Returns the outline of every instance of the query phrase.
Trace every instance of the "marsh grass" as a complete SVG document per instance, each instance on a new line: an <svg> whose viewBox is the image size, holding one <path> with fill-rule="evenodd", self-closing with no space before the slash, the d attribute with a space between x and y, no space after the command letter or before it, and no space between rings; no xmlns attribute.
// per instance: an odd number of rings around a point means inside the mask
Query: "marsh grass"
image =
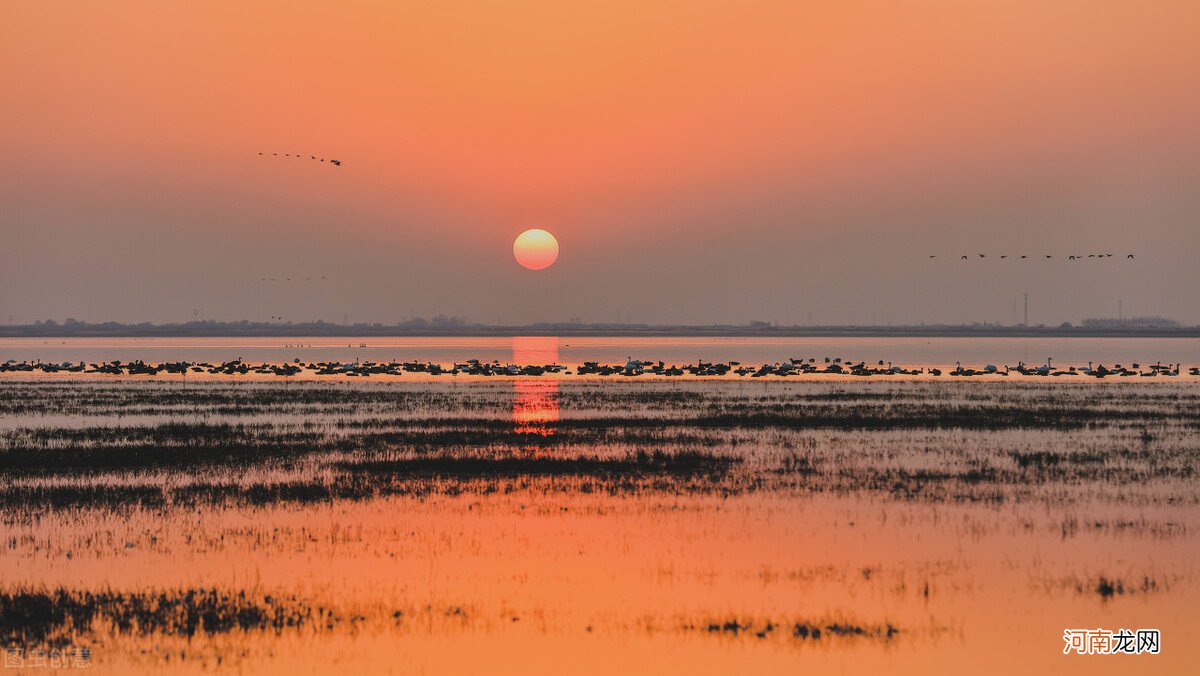
<svg viewBox="0 0 1200 676"><path fill-rule="evenodd" d="M1195 592L1194 545L1200 457L1200 384L944 382L559 382L532 406L547 415L531 423L520 417L513 382L427 383L60 381L0 383L0 642L23 645L101 644L119 672L168 668L184 658L215 668L239 655L282 671L277 658L318 646L343 656L373 645L387 659L404 631L442 652L455 646L557 640L639 642L639 650L693 647L742 659L774 654L836 660L912 646L924 652L938 627L953 627L976 655L1009 650L1049 617L1089 616L1104 605L1147 604L1173 636L1187 633L1172 601ZM1120 566L1096 559L1120 551Z"/></svg>
<svg viewBox="0 0 1200 676"><path fill-rule="evenodd" d="M711 635L748 638L763 640L777 635L801 641L814 641L846 639L866 639L890 642L901 634L901 630L890 623L876 625L859 623L843 620L793 620L785 621L740 619L736 618L711 621L694 624L685 624L681 629L691 632L701 632Z"/></svg>
<svg viewBox="0 0 1200 676"><path fill-rule="evenodd" d="M347 619L328 609L309 605L296 599L208 589L192 589L142 593L96 592L58 588L44 591L25 590L0 591L0 643L7 645L40 645L61 646L69 644L73 637L91 634L104 626L119 634L157 634L193 636L199 633L213 634L234 631L280 631L307 626L331 628Z"/></svg>
<svg viewBox="0 0 1200 676"><path fill-rule="evenodd" d="M565 383L547 396L562 414L546 429L513 424L511 384L333 385L318 383L108 383L59 381L0 384L8 423L0 428L0 506L10 509L114 505L168 505L197 500L209 503L365 499L380 495L505 491L519 484L553 492L576 484L544 479L584 479L577 484L597 491L664 489L729 493L782 490L807 493L877 493L904 500L995 502L1069 498L1084 491L1159 490L1159 499L1196 501L1196 491L1185 489L1200 465L1200 387L1008 384L902 383L744 385L739 383ZM158 485L122 485L111 477L166 472ZM258 480L193 480L234 468L263 475Z"/></svg>

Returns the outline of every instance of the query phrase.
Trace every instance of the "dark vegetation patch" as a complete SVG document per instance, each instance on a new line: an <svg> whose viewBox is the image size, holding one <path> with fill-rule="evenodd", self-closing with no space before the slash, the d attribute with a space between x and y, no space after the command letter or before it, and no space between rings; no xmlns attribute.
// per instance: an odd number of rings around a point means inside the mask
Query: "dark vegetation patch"
<svg viewBox="0 0 1200 676"><path fill-rule="evenodd" d="M765 639L774 634L787 636L797 640L810 641L827 640L831 638L860 638L890 641L901 633L900 629L889 623L881 625L861 625L844 621L830 622L806 621L794 621L784 622L743 620L733 619L684 625L686 631L700 631L714 635L741 636Z"/></svg>
<svg viewBox="0 0 1200 676"><path fill-rule="evenodd" d="M564 383L553 397L564 419L535 424L513 424L513 384L336 385L316 383L158 383L0 382L0 450L0 507L150 506L230 501L255 503L367 498L382 495L532 490L738 492L764 490L843 493L868 490L907 500L1001 501L1022 500L1091 482L1109 489L1138 485L1170 486L1171 499L1198 500L1185 490L1200 466L1200 446L1193 431L1200 426L1200 388L1087 385L993 384L969 388L946 383L791 384L772 387L707 383ZM249 484L215 475L252 470L306 477ZM163 486L126 487L120 477L145 472L164 472ZM167 410L161 419L128 424L122 413ZM16 410L75 416L62 425ZM269 415L246 419L215 412L227 410Z"/></svg>
<svg viewBox="0 0 1200 676"><path fill-rule="evenodd" d="M402 477L437 477L468 480L518 476L563 476L620 477L665 476L688 477L704 475L718 478L741 460L734 458L692 451L672 453L642 451L632 455L614 458L602 458L586 456L570 457L488 457L464 456L415 457L402 459L339 463L338 468L351 472Z"/></svg>
<svg viewBox="0 0 1200 676"><path fill-rule="evenodd" d="M1112 577L1101 575L1095 580L1077 585L1076 591L1080 593L1094 593L1104 600L1119 596L1130 594L1143 594L1154 593L1165 587L1157 580L1148 576L1143 576L1141 580L1127 581L1119 577Z"/></svg>
<svg viewBox="0 0 1200 676"><path fill-rule="evenodd" d="M60 509L95 507L110 507L139 505L147 507L161 507L167 502L162 488L151 486L115 486L99 484L85 485L40 485L6 486L0 490L0 509L14 513L20 510L41 508Z"/></svg>
<svg viewBox="0 0 1200 676"><path fill-rule="evenodd" d="M232 593L209 589L189 589L180 591L133 593L77 591L60 588L46 591L21 590L0 592L0 643L7 645L45 645L60 647L69 644L74 637L92 634L98 621L107 624L117 633L146 635L153 634L192 636L198 633L216 634L234 631L281 631L306 626L329 628L353 618L343 618L331 610L306 604L297 600L242 592Z"/></svg>
<svg viewBox="0 0 1200 676"><path fill-rule="evenodd" d="M1089 420L1118 422L1125 417L1200 422L1200 388L1114 387L1101 384L1048 385L1033 383L991 383L979 388L962 388L950 383L864 383L857 387L801 382L778 389L743 388L739 383L697 384L681 387L674 383L563 383L552 396L564 410L596 410L668 412L721 425L730 425L728 418L756 414L788 420L845 416L839 424L871 426L866 417L924 422L941 419L949 426L960 424L976 429L982 422L970 420L978 414L1000 413L1002 417L991 425L1025 424L1039 427L1056 421ZM358 384L294 383L163 383L58 381L54 382L0 382L0 415L225 415L286 414L302 410L328 415L365 411L419 417L423 411L470 412L484 411L511 398L511 383L465 383L460 386L437 383Z"/></svg>
<svg viewBox="0 0 1200 676"><path fill-rule="evenodd" d="M567 457L523 456L426 456L359 461L339 461L332 466L337 470L331 480L237 483L191 482L180 485L166 485L30 484L0 488L0 507L15 512L24 508L141 507L155 508L176 505L239 503L258 505L368 499L387 496L473 493L486 494L532 489L544 492L623 493L649 490L662 492L735 491L728 474L743 461L739 458L696 451L669 453L657 451L607 458L589 456Z"/></svg>
<svg viewBox="0 0 1200 676"><path fill-rule="evenodd" d="M572 445L619 444L634 446L719 446L730 441L729 430L794 432L808 430L883 431L955 428L994 431L1029 428L997 411L964 412L918 418L901 411L862 412L852 414L774 415L752 413L704 418L632 417L600 417L560 420L541 428L515 429L511 420L447 419L396 420L390 421L337 421L324 425L273 423L240 424L173 421L150 426L16 429L0 432L0 472L43 473L103 471L260 463L269 460L294 460L315 454L340 453L366 454L403 449L428 452L448 448L482 450L510 447L568 448ZM1053 472L1061 467L1103 463L1104 456L1077 454L1068 457L1045 451L1013 453L1013 459L1022 470ZM1046 429L1071 429L1064 416L1053 415ZM1142 444L1125 452L1130 459L1146 454L1149 446ZM1085 425L1084 417L1075 417L1077 426Z"/></svg>

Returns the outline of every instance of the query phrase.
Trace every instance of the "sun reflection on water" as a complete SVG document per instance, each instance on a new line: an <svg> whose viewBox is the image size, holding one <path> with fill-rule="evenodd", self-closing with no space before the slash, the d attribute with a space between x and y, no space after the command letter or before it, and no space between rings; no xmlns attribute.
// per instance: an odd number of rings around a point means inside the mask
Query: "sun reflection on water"
<svg viewBox="0 0 1200 676"><path fill-rule="evenodd" d="M551 437L555 432L555 424L560 420L557 378L519 377L514 380L513 419L515 432L519 434L533 434ZM533 336L529 337L513 337L512 342L513 363L520 365L545 365L558 363L558 339L554 337Z"/></svg>

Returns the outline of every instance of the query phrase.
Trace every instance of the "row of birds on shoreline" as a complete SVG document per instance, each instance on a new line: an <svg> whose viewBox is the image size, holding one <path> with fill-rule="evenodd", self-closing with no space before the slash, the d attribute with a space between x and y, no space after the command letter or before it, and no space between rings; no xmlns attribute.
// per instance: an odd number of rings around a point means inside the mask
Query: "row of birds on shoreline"
<svg viewBox="0 0 1200 676"><path fill-rule="evenodd" d="M1095 253L1091 254L1072 254L1059 257L1068 260L1097 259L1103 259L1115 257L1113 253ZM995 254L992 259L1007 259L1020 260L1032 258L1028 255L1017 255L1001 254L997 256ZM975 253L975 260L988 258L988 253ZM1135 260L1135 253L1129 253L1124 256L1128 260ZM964 254L960 256L960 260L972 260L972 256ZM1050 254L1042 255L1043 259L1054 259L1055 255ZM927 257L931 259L935 259L939 256L935 254Z"/></svg>
<svg viewBox="0 0 1200 676"><path fill-rule="evenodd" d="M953 370L933 367L904 367L880 360L875 364L825 357L822 364L811 358L749 366L736 361L695 363L682 366L661 361L644 361L630 357L624 365L587 361L573 370L561 364L501 364L497 359L489 362L472 359L447 366L431 362L359 362L302 362L299 358L283 363L250 363L240 359L218 363L184 361L159 363L110 361L101 363L21 361L9 360L0 365L0 372L78 373L120 375L144 375L201 373L231 375L273 375L286 377L308 372L314 375L336 375L362 377L416 373L432 375L505 376L541 376L545 374L616 376L634 377L643 375L673 377L688 375L702 377L735 375L741 377L785 376L815 374L863 376L927 375L936 377L944 375L960 377L1015 375L1057 377L1172 377L1181 375L1182 364L1116 364L1111 367L1091 362L1085 367L1055 366L1051 357L1042 365L1030 366L1020 361L1016 367L988 364L979 368L965 367L959 361ZM1200 376L1200 367L1191 367L1187 375Z"/></svg>

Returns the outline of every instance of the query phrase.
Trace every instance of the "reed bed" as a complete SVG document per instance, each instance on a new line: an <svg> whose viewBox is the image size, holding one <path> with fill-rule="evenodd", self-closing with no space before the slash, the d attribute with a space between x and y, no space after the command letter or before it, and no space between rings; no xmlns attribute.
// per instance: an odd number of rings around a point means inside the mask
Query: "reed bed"
<svg viewBox="0 0 1200 676"><path fill-rule="evenodd" d="M182 656L211 668L241 651L274 666L277 655L319 644L386 646L413 631L432 646L466 633L474 640L647 641L647 649L695 641L748 655L760 645L807 655L925 645L934 636L996 636L995 650L1008 650L1032 617L1061 634L1061 616L1148 603L1175 636L1190 626L1169 600L1198 597L1193 550L1200 527L1200 384L968 382L543 382L527 390L514 383L129 382L56 380L0 383L0 643L24 647L98 645L124 668L161 666ZM999 619L977 632L985 606Z"/></svg>

